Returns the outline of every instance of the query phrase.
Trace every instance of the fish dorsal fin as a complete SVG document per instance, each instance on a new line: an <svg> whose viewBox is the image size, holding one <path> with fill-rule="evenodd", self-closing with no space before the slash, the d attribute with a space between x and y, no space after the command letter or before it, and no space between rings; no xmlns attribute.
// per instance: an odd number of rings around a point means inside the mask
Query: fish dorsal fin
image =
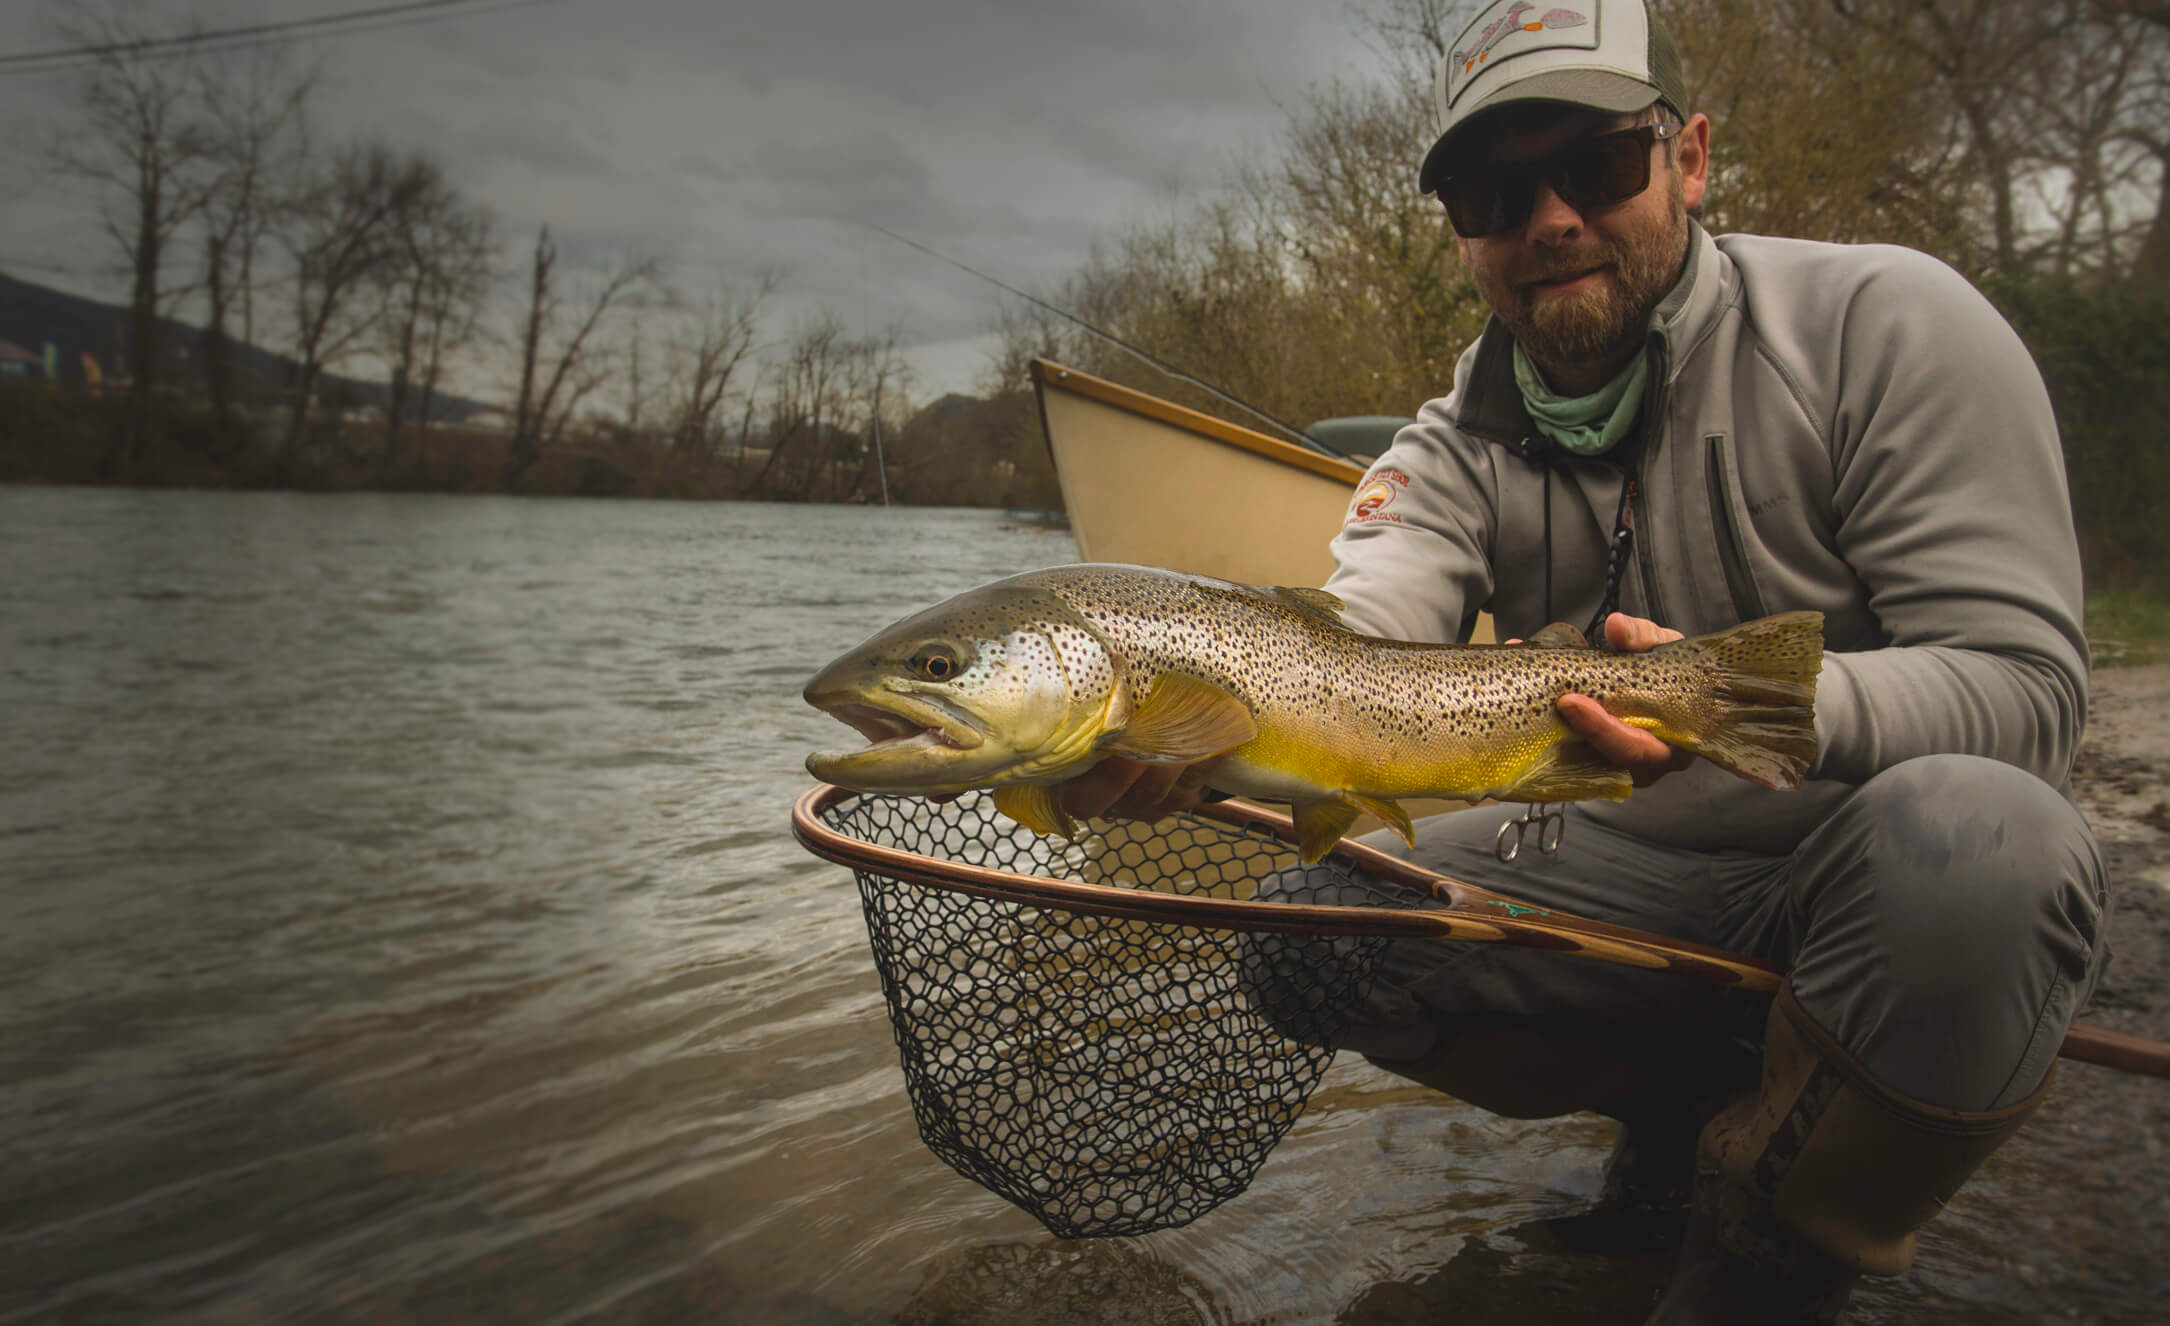
<svg viewBox="0 0 2170 1326"><path fill-rule="evenodd" d="M1346 609L1345 601L1322 589L1298 587L1274 586L1267 591L1285 604L1304 614L1325 619L1335 625L1342 625L1340 614Z"/></svg>
<svg viewBox="0 0 2170 1326"><path fill-rule="evenodd" d="M995 789L994 800L998 811L1035 833L1073 838L1078 834L1075 820L1060 806L1052 787L1028 784L1012 784Z"/></svg>
<svg viewBox="0 0 2170 1326"><path fill-rule="evenodd" d="M1109 732L1098 741L1099 749L1148 763L1190 763L1216 756L1255 738L1258 729L1249 709L1235 695L1217 684L1187 674L1164 671L1129 706L1128 721L1121 729Z"/></svg>
<svg viewBox="0 0 2170 1326"><path fill-rule="evenodd" d="M1553 622L1536 632L1524 642L1527 647L1562 649L1590 649L1590 643L1580 630L1565 622Z"/></svg>

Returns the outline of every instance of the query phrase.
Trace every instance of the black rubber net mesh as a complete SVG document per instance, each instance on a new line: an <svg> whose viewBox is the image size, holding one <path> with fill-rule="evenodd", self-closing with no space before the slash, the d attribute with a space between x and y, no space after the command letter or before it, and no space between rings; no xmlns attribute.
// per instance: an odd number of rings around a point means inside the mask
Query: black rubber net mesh
<svg viewBox="0 0 2170 1326"><path fill-rule="evenodd" d="M1339 1034L1361 1001L1386 940L1371 937L1260 933L1110 917L989 898L860 870L855 873L919 1131L931 1150L959 1172L1024 1208L1060 1237L1129 1235L1185 1224L1242 1192L1295 1121L1330 1064ZM972 794L940 806L918 798L852 797L827 811L829 825L852 838L914 853L1007 871L1170 894L1245 899L1298 864L1292 851L1270 836L1187 815L1153 825L1105 825L1074 841L1035 835L995 813L991 796ZM1336 901L1410 907L1410 893L1330 865Z"/></svg>

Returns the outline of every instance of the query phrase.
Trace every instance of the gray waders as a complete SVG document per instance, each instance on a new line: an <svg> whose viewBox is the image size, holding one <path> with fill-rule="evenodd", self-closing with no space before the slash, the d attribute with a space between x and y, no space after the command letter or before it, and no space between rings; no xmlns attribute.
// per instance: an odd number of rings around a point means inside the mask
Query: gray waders
<svg viewBox="0 0 2170 1326"><path fill-rule="evenodd" d="M1701 987L1677 977L1493 944L1397 943L1344 1043L1381 1066L1496 1112L1530 1118L1591 1109L1627 1123L1605 1195L1635 1210L1679 1209L1693 1182L1681 1271L1658 1319L1668 1322L1748 1320L1834 1319L1857 1273L1896 1274L1912 1262L1915 1231L2041 1102L2061 1038L2101 973L2102 861L2082 816L2055 791L2023 771L1974 756L1933 756L1901 763L1867 782L1790 854L1696 853L1646 841L1568 811L1560 850L1499 861L1495 840L1522 807L1497 806L1420 820L1415 850L1384 834L1369 841L1446 874L1532 903L1770 959L1793 970L1779 1000ZM1332 883L1297 870L1270 882L1268 892L1294 900L1335 902Z"/></svg>

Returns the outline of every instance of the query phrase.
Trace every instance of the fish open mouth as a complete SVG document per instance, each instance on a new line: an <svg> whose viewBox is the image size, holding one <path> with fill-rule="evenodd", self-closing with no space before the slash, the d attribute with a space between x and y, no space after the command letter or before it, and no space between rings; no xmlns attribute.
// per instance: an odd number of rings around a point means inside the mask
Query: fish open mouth
<svg viewBox="0 0 2170 1326"><path fill-rule="evenodd" d="M927 722L916 716L909 716L863 703L854 702L825 707L825 711L858 731L868 739L868 749L886 748L907 745L935 746L953 749L967 749L979 745L978 734L949 724Z"/></svg>

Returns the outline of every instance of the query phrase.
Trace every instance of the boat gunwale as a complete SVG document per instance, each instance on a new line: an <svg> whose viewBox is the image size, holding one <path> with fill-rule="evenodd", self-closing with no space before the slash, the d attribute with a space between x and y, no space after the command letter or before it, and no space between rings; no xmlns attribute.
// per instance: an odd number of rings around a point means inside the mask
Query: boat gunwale
<svg viewBox="0 0 2170 1326"><path fill-rule="evenodd" d="M1354 462L1328 456L1037 356L1029 361L1028 372L1040 391L1052 387L1136 414L1276 462L1349 484L1353 490L1367 470Z"/></svg>

